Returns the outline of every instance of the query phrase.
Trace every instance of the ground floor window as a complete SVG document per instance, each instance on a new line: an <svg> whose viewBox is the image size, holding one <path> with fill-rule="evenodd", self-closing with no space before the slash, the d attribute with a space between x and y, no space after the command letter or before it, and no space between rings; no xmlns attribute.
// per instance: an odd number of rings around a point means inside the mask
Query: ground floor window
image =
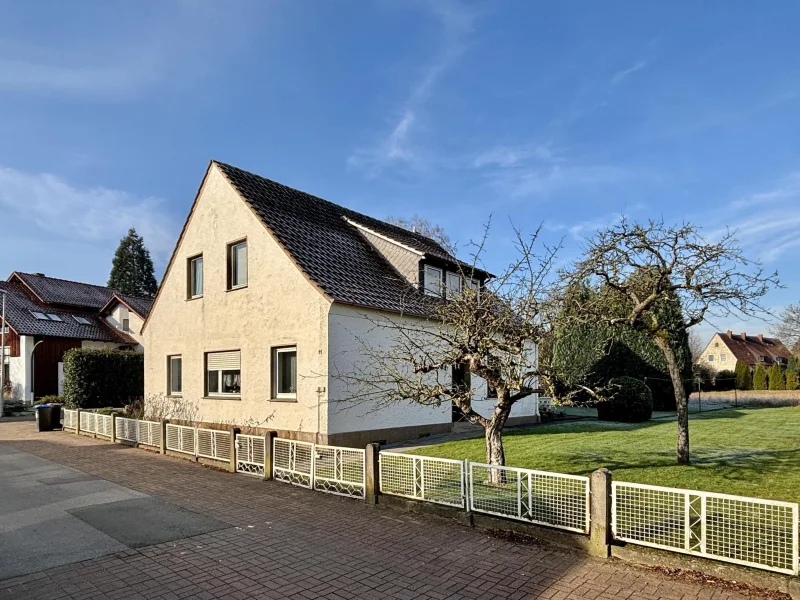
<svg viewBox="0 0 800 600"><path fill-rule="evenodd" d="M168 356L168 387L169 395L174 396L182 394L182 358L180 355Z"/></svg>
<svg viewBox="0 0 800 600"><path fill-rule="evenodd" d="M240 350L234 351L206 353L206 395L213 396L241 395L241 359Z"/></svg>
<svg viewBox="0 0 800 600"><path fill-rule="evenodd" d="M297 351L296 347L283 347L279 348L274 348L272 357L273 367L273 398L296 398L297 384Z"/></svg>

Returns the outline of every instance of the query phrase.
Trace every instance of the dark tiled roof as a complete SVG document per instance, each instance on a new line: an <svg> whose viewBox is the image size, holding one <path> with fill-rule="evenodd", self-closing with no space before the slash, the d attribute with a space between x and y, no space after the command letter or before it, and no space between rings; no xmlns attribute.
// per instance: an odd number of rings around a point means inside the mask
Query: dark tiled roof
<svg viewBox="0 0 800 600"><path fill-rule="evenodd" d="M421 235L356 212L317 197L223 163L215 162L230 182L294 259L300 268L327 294L335 301L389 311L422 313L430 300L400 276L354 227L348 223L348 219L438 260L452 262L459 262L436 242Z"/></svg>
<svg viewBox="0 0 800 600"><path fill-rule="evenodd" d="M145 298L117 293L114 293L108 301L103 307L101 312L106 313L108 308L114 301L121 302L145 320L148 316L154 300L149 298Z"/></svg>
<svg viewBox="0 0 800 600"><path fill-rule="evenodd" d="M745 336L743 340L741 334L733 334L729 336L727 332L718 332L717 334L722 340L737 360L752 366L759 364L769 366L778 358L782 358L784 364L791 357L791 353L779 339L754 336ZM763 362L758 360L758 356L764 356Z"/></svg>
<svg viewBox="0 0 800 600"><path fill-rule="evenodd" d="M95 311L84 311L73 309L57 308L40 302L32 297L29 291L19 282L0 282L0 290L6 291L6 313L8 324L20 335L60 337L127 344L137 344L135 340L106 323ZM31 311L57 314L61 321L41 320L34 317ZM73 316L80 316L89 321L90 325L84 325L77 322Z"/></svg>
<svg viewBox="0 0 800 600"><path fill-rule="evenodd" d="M18 276L44 303L85 308L100 309L105 305L115 291L111 288L49 277L37 274L15 272L11 277Z"/></svg>

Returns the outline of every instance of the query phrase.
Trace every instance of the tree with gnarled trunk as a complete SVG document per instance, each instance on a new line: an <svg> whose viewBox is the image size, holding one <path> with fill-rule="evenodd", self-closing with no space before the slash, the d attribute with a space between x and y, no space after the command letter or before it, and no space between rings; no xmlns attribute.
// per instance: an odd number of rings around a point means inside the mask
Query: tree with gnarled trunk
<svg viewBox="0 0 800 600"><path fill-rule="evenodd" d="M526 238L517 232L516 242L517 258L501 275L492 277L478 291L464 285L461 292L447 299L432 299L429 317L364 315L371 323L370 334L357 337L361 359L352 372L332 374L348 387L349 403L368 401L378 410L390 403L411 402L427 406L454 405L467 420L485 430L486 462L493 465L505 465L502 433L514 404L538 391L539 368L536 354L537 346L549 329L548 307L550 300L548 289L557 248L544 247L540 255L536 251L539 229L532 236ZM473 407L472 376L481 377L496 396L491 416L480 415ZM472 277L486 241L488 227L473 256L472 267L461 266L463 277ZM491 477L502 477L498 470Z"/></svg>
<svg viewBox="0 0 800 600"><path fill-rule="evenodd" d="M587 243L583 258L561 275L567 285L581 284L614 292L594 294L571 313L580 319L613 325L624 324L648 335L664 354L675 392L678 417L677 459L679 464L688 464L690 457L687 396L681 377L681 365L675 350L675 332L667 329L660 317L665 303L678 302L683 316L683 332L710 316L762 317L767 311L759 302L771 287L779 285L777 273L765 274L760 264L747 258L737 243L733 232L728 232L715 241L706 240L693 224L667 225L661 220L652 220L643 224L630 222L623 218L619 223L597 232Z"/></svg>

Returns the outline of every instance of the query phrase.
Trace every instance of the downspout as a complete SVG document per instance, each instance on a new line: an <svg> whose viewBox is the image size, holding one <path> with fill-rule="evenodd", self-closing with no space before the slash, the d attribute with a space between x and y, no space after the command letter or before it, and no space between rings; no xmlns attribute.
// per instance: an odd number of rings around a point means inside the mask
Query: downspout
<svg viewBox="0 0 800 600"><path fill-rule="evenodd" d="M35 343L31 351L31 406L35 401L34 377L35 369L35 363L34 358L35 350L37 346L46 340L42 339Z"/></svg>

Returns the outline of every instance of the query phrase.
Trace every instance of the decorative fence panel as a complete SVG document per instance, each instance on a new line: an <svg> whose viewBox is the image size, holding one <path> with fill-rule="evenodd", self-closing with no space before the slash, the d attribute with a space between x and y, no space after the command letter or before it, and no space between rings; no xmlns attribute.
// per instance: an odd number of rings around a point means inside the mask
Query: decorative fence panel
<svg viewBox="0 0 800 600"><path fill-rule="evenodd" d="M119 417L115 421L115 433L116 439L132 442L138 442L138 420Z"/></svg>
<svg viewBox="0 0 800 600"><path fill-rule="evenodd" d="M137 440L139 444L141 444L156 447L160 447L162 440L162 430L160 422L140 420L139 419L137 427Z"/></svg>
<svg viewBox="0 0 800 600"><path fill-rule="evenodd" d="M612 529L615 539L636 544L706 557L733 563L790 574L798 575L798 504L713 493L622 482L612 482Z"/></svg>
<svg viewBox="0 0 800 600"><path fill-rule="evenodd" d="M380 493L400 496L463 508L465 507L465 486L464 465L462 461L382 451L379 455L380 479Z"/></svg>
<svg viewBox="0 0 800 600"><path fill-rule="evenodd" d="M273 476L275 480L286 482L295 485L309 488L313 488L314 444L306 442L275 438L273 444Z"/></svg>
<svg viewBox="0 0 800 600"><path fill-rule="evenodd" d="M314 455L314 489L335 494L358 498L365 498L365 450L330 446L316 445Z"/></svg>
<svg viewBox="0 0 800 600"><path fill-rule="evenodd" d="M92 433L97 433L97 414L93 412L85 411L81 411L80 416L80 428L81 432Z"/></svg>
<svg viewBox="0 0 800 600"><path fill-rule="evenodd" d="M544 525L581 533L588 533L590 520L590 481L587 477L476 463L469 463L469 494L471 510L537 524Z"/></svg>
<svg viewBox="0 0 800 600"><path fill-rule="evenodd" d="M111 415L96 414L96 434L100 436L111 438L112 436L113 423L113 419Z"/></svg>
<svg viewBox="0 0 800 600"><path fill-rule="evenodd" d="M231 453L231 433L228 431L197 428L196 433L196 456L223 461L230 461Z"/></svg>
<svg viewBox="0 0 800 600"><path fill-rule="evenodd" d="M166 446L167 450L194 455L196 454L196 428L171 424L166 424Z"/></svg>
<svg viewBox="0 0 800 600"><path fill-rule="evenodd" d="M265 437L240 434L237 434L235 443L236 459L236 472L261 477L265 477L266 445L266 441Z"/></svg>
<svg viewBox="0 0 800 600"><path fill-rule="evenodd" d="M63 428L76 429L78 424L78 410L63 409L64 416L63 423Z"/></svg>

